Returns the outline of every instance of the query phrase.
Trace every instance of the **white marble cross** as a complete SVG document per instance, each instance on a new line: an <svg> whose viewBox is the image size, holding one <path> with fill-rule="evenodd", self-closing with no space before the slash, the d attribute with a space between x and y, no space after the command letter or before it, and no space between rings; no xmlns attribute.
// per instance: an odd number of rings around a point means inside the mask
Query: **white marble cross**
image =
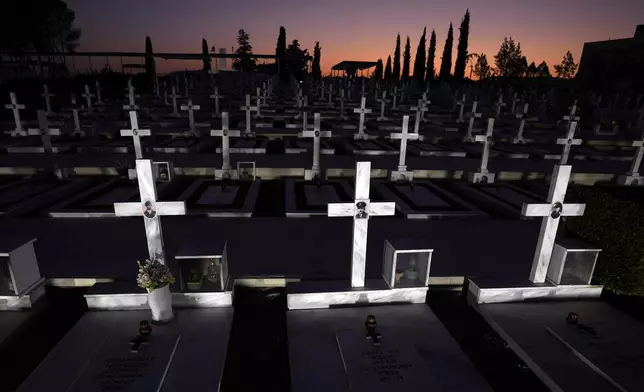
<svg viewBox="0 0 644 392"><path fill-rule="evenodd" d="M496 113L495 118L499 118L502 108L506 106L506 104L507 103L503 102L503 96L502 92L499 96L497 101L495 105L496 107Z"/></svg>
<svg viewBox="0 0 644 392"><path fill-rule="evenodd" d="M332 203L328 204L327 216L332 217L353 217L354 222L353 227L353 239L351 269L351 287L358 288L364 287L365 283L366 258L367 250L368 221L371 216L393 216L395 213L395 202L379 202L371 203L369 198L371 162L357 162L356 167L355 190L354 202L350 203Z"/></svg>
<svg viewBox="0 0 644 392"><path fill-rule="evenodd" d="M574 135L577 125L577 121L571 121L569 125L568 133L566 138L558 138L556 142L558 144L563 145L563 151L561 155L560 162L561 165L566 165L572 145L581 145L582 141L581 139L574 139Z"/></svg>
<svg viewBox="0 0 644 392"><path fill-rule="evenodd" d="M495 120L489 117L486 134L480 135L475 135L474 141L483 143L483 151L482 151L480 167L478 173L485 175L489 173L488 168L488 164L490 147L493 141L494 124Z"/></svg>
<svg viewBox="0 0 644 392"><path fill-rule="evenodd" d="M267 95L268 93L267 86L266 82L263 83L262 98L262 104L263 106L267 106Z"/></svg>
<svg viewBox="0 0 644 392"><path fill-rule="evenodd" d="M555 165L551 181L547 200L547 204L523 204L522 211L522 216L539 216L543 218L538 241L529 278L531 282L539 284L545 282L550 261L556 238L557 230L559 222L561 216L579 216L583 215L585 208L585 204L564 204L565 196L569 181L571 172L571 165Z"/></svg>
<svg viewBox="0 0 644 392"><path fill-rule="evenodd" d="M18 104L16 95L14 92L10 92L10 96L11 104L4 105L6 109L12 109L15 123L15 130L11 131L11 135L15 136L19 135L26 136L26 132L22 125L19 111L26 108L24 104Z"/></svg>
<svg viewBox="0 0 644 392"><path fill-rule="evenodd" d="M74 125L74 134L80 133L81 131L81 127L80 123L79 114L76 98L76 95L72 92L71 97L72 113Z"/></svg>
<svg viewBox="0 0 644 392"><path fill-rule="evenodd" d="M400 145L398 171L402 172L406 171L406 166L405 164L406 156L407 140L416 140L420 137L418 133L408 133L409 116L403 116L402 131L401 133L390 133L390 139L397 139L401 140Z"/></svg>
<svg viewBox="0 0 644 392"><path fill-rule="evenodd" d="M218 118L221 116L220 111L220 106L219 99L224 97L221 95L219 95L218 87L216 85L214 88L214 94L209 95L209 99L210 98L215 100L215 112L213 115L214 118Z"/></svg>
<svg viewBox="0 0 644 392"><path fill-rule="evenodd" d="M569 126L572 121L578 122L580 117L576 116L577 106L577 100L575 100L573 105L570 108L570 110L569 114L564 116L562 120L567 121L567 125Z"/></svg>
<svg viewBox="0 0 644 392"><path fill-rule="evenodd" d="M246 102L245 106L240 107L240 109L245 111L245 115L246 119L245 124L245 129L244 134L246 135L250 135L252 134L251 123L251 111L258 111L258 108L250 105L250 95L246 94Z"/></svg>
<svg viewBox="0 0 644 392"><path fill-rule="evenodd" d="M412 111L416 111L414 130L414 133L419 134L420 125L421 119L424 116L424 112L427 111L427 107L424 104L420 98L418 102L417 106L413 106L410 108Z"/></svg>
<svg viewBox="0 0 644 392"><path fill-rule="evenodd" d="M512 102L511 111L512 114L515 114L516 106L517 103L521 101L520 100L518 97L518 93L514 93Z"/></svg>
<svg viewBox="0 0 644 392"><path fill-rule="evenodd" d="M461 100L460 100L456 102L459 107L460 107L459 112L459 116L456 122L459 123L465 122L464 121L464 109L466 102L466 94L463 94Z"/></svg>
<svg viewBox="0 0 644 392"><path fill-rule="evenodd" d="M139 108L135 103L135 90L131 79L129 79L127 88L128 94L128 105L124 105L123 108L125 110L130 111L134 110L138 110Z"/></svg>
<svg viewBox="0 0 644 392"><path fill-rule="evenodd" d="M405 87L403 87L405 86L401 87L400 92L400 104L403 104L404 102Z"/></svg>
<svg viewBox="0 0 644 392"><path fill-rule="evenodd" d="M516 114L516 118L521 120L520 121L519 128L517 134L517 135L513 140L513 144L522 144L526 142L523 138L523 134L526 120L528 114L529 104L525 102L524 106L523 111L521 114Z"/></svg>
<svg viewBox="0 0 644 392"><path fill-rule="evenodd" d="M398 87L396 86L395 85L394 90L392 96L392 110L396 110L397 108L397 97Z"/></svg>
<svg viewBox="0 0 644 392"><path fill-rule="evenodd" d="M186 97L190 97L189 96L188 79L186 75L184 75L184 93Z"/></svg>
<svg viewBox="0 0 644 392"><path fill-rule="evenodd" d="M320 97L319 95L320 101L324 101L325 97L325 85L323 80L320 85Z"/></svg>
<svg viewBox="0 0 644 392"><path fill-rule="evenodd" d="M314 127L313 131L305 130L299 134L300 137L308 137L313 138L313 161L312 172L319 175L320 169L320 137L326 137L328 138L332 136L331 131L321 131L320 113L314 113ZM311 176L314 177L315 175Z"/></svg>
<svg viewBox="0 0 644 392"><path fill-rule="evenodd" d="M380 111L380 115L377 119L377 121L385 121L389 119L384 115L385 109L385 105L387 100L386 97L386 90L382 90L382 97L376 101L381 103Z"/></svg>
<svg viewBox="0 0 644 392"><path fill-rule="evenodd" d="M132 110L129 113L130 121L131 125L131 129L124 129L120 130L120 136L131 136L133 139L135 154L137 160L143 158L142 154L142 150L140 138L142 136L151 136L151 131L148 129L143 130L139 128L138 124L138 120L136 111Z"/></svg>
<svg viewBox="0 0 644 392"><path fill-rule="evenodd" d="M372 112L372 110L365 107L366 103L366 97L363 96L361 99L361 106L360 108L356 108L352 111L355 113L359 113L360 115L359 125L358 130L358 135L353 135L359 139L361 139L365 137L364 132L364 127L365 114L368 114Z"/></svg>
<svg viewBox="0 0 644 392"><path fill-rule="evenodd" d="M99 82L97 79L95 82L96 95L97 99L97 105L105 105L105 103L102 99L102 94Z"/></svg>
<svg viewBox="0 0 644 392"><path fill-rule="evenodd" d="M87 108L88 112L92 113L91 112L93 111L92 102L92 97L94 97L94 95L92 94L88 85L85 85L84 88L85 92L81 95L86 99Z"/></svg>
<svg viewBox="0 0 644 392"><path fill-rule="evenodd" d="M40 128L34 128L28 129L28 134L33 136L40 135L44 150L47 154L53 151L51 136L61 136L60 129L53 129L49 128L46 112L42 110L37 110L38 126Z"/></svg>
<svg viewBox="0 0 644 392"><path fill-rule="evenodd" d="M255 119L259 119L263 117L261 113L261 95L259 95L259 87L258 89L258 94L256 98L256 112L254 116Z"/></svg>
<svg viewBox="0 0 644 392"><path fill-rule="evenodd" d="M188 111L190 132L196 132L195 122L194 117L194 111L196 110L200 110L200 106L198 105L193 105L192 100L191 98L188 98L188 104L186 105L182 105L181 108L182 111Z"/></svg>
<svg viewBox="0 0 644 392"><path fill-rule="evenodd" d="M227 171L231 170L230 159L230 142L229 137L240 137L240 131L236 130L229 130L229 120L227 112L222 112L222 130L211 130L211 136L217 136L222 137L222 170Z"/></svg>
<svg viewBox="0 0 644 392"><path fill-rule="evenodd" d="M152 169L152 161L147 159L136 159L136 166L137 177L141 202L124 202L114 203L115 215L120 217L131 216L143 216L150 260L157 260L165 265L165 259L161 221L160 217L170 215L186 215L185 201L165 202L157 202L157 191Z"/></svg>
<svg viewBox="0 0 644 392"><path fill-rule="evenodd" d="M340 118L341 120L345 120L346 119L344 105L345 96L345 92L344 88L341 88L340 91Z"/></svg>
<svg viewBox="0 0 644 392"><path fill-rule="evenodd" d="M478 104L479 103L475 100L472 105L472 111L467 114L469 118L467 133L463 141L470 142L474 141L472 134L474 125L474 122L476 118L481 118L482 114L483 113L478 113L476 112Z"/></svg>
<svg viewBox="0 0 644 392"><path fill-rule="evenodd" d="M172 101L173 111L172 115L176 117L180 116L178 109L178 105L177 100L180 96L176 94L176 86L173 84L171 87L172 94L171 95Z"/></svg>
<svg viewBox="0 0 644 392"><path fill-rule="evenodd" d="M53 114L53 112L51 106L51 102L50 98L55 96L56 95L49 93L49 89L47 84L43 84L43 90L44 92L40 95L45 98L46 110L46 114L49 115Z"/></svg>
<svg viewBox="0 0 644 392"><path fill-rule="evenodd" d="M333 85L332 82L329 86L328 91L328 105L329 107L333 106Z"/></svg>
<svg viewBox="0 0 644 392"><path fill-rule="evenodd" d="M421 111L421 120L423 123L428 121L425 117L425 112L428 111L428 108L431 103L431 102L427 97L427 92L424 92L422 95L422 100L421 98L422 104L423 107L424 105L425 109L426 110Z"/></svg>

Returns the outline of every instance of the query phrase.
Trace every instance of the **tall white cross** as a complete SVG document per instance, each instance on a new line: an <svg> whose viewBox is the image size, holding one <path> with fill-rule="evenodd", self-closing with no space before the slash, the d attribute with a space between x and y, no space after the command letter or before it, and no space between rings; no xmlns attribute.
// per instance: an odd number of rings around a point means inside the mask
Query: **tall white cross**
<svg viewBox="0 0 644 392"><path fill-rule="evenodd" d="M377 121L385 121L389 119L384 115L385 110L386 98L386 90L382 90L382 95L380 99L377 99L377 101L381 103L380 111L380 115L377 119Z"/></svg>
<svg viewBox="0 0 644 392"><path fill-rule="evenodd" d="M188 104L186 105L182 105L181 108L182 111L188 111L190 132L196 132L195 122L194 117L194 110L200 110L200 106L198 105L193 105L192 100L191 98L188 98Z"/></svg>
<svg viewBox="0 0 644 392"><path fill-rule="evenodd" d="M390 139L400 139L400 149L399 158L398 171L406 171L406 166L405 164L406 156L407 140L417 140L420 134L416 133L408 133L409 116L405 115L407 116L403 116L402 131L401 133L390 133Z"/></svg>
<svg viewBox="0 0 644 392"><path fill-rule="evenodd" d="M226 171L231 170L230 159L230 144L229 137L240 137L240 131L236 130L229 130L229 118L227 112L222 112L222 130L211 130L211 136L217 136L222 137L222 170Z"/></svg>
<svg viewBox="0 0 644 392"><path fill-rule="evenodd" d="M361 97L364 98L365 96L365 79L362 79L361 90Z"/></svg>
<svg viewBox="0 0 644 392"><path fill-rule="evenodd" d="M559 222L561 216L579 216L583 215L585 208L585 204L564 204L565 196L569 181L571 172L571 165L555 165L552 177L547 200L547 204L523 204L522 211L522 216L539 216L543 218L529 279L534 283L543 283L545 282L556 238L557 230Z"/></svg>
<svg viewBox="0 0 644 392"><path fill-rule="evenodd" d="M51 100L50 98L55 96L56 95L49 93L49 89L47 84L43 84L43 93L40 95L45 98L46 110L46 114L49 115L53 114L53 112L51 106Z"/></svg>
<svg viewBox="0 0 644 392"><path fill-rule="evenodd" d="M493 137L494 125L495 120L491 118L487 120L488 122L486 134L482 135L476 135L474 141L483 143L483 149L481 158L481 162L479 170L479 173L484 174L489 173L487 168L488 164L490 147L493 141Z"/></svg>
<svg viewBox="0 0 644 392"><path fill-rule="evenodd" d="M427 107L424 104L420 98L418 102L417 106L413 106L410 108L412 111L416 111L414 130L414 133L419 134L420 125L421 119L424 116L424 112L427 111Z"/></svg>
<svg viewBox="0 0 644 392"><path fill-rule="evenodd" d="M576 116L577 106L577 100L575 100L573 105L570 108L569 106L570 110L569 114L564 116L563 119L565 122L566 120L568 127L572 121L578 122L580 117Z"/></svg>
<svg viewBox="0 0 644 392"><path fill-rule="evenodd" d="M467 114L469 118L467 133L464 139L464 141L468 142L472 142L473 140L472 131L473 133L474 122L476 118L481 118L482 114L483 113L478 113L476 112L478 104L479 103L475 100L472 105L472 111Z"/></svg>
<svg viewBox="0 0 644 392"><path fill-rule="evenodd" d="M267 90L267 86L266 82L263 83L262 96L262 104L263 106L267 106L267 96L268 92Z"/></svg>
<svg viewBox="0 0 644 392"><path fill-rule="evenodd" d="M392 109L395 110L397 109L397 97L398 87L396 86L395 85L394 90L392 96Z"/></svg>
<svg viewBox="0 0 644 392"><path fill-rule="evenodd" d="M258 108L250 105L250 95L246 94L246 102L245 106L240 107L240 109L245 111L246 120L245 123L245 132L244 130L245 135L249 135L252 134L251 123L251 111L258 111Z"/></svg>
<svg viewBox="0 0 644 392"><path fill-rule="evenodd" d="M340 119L344 120L346 119L344 106L345 96L345 92L344 88L341 88L340 91Z"/></svg>
<svg viewBox="0 0 644 392"><path fill-rule="evenodd" d="M259 95L259 87L258 89L258 95L256 98L256 112L254 116L255 119L259 119L263 117L261 113L261 95Z"/></svg>
<svg viewBox="0 0 644 392"><path fill-rule="evenodd" d="M371 203L369 197L370 182L371 162L356 162L356 169L355 188L354 203L332 203L328 204L327 216L332 217L353 217L353 239L351 269L351 286L357 288L364 287L365 281L366 258L367 250L368 221L371 216L393 216L395 213L395 202L379 202Z"/></svg>
<svg viewBox="0 0 644 392"><path fill-rule="evenodd" d="M581 139L574 139L574 135L577 125L577 121L571 121L569 125L568 133L566 138L558 138L556 142L558 144L563 145L563 151L560 160L560 165L566 165L572 145L581 145L582 141Z"/></svg>
<svg viewBox="0 0 644 392"><path fill-rule="evenodd" d="M26 137L26 132L22 125L19 111L26 108L24 104L18 104L16 95L14 92L10 92L10 96L11 104L4 105L6 109L12 109L15 123L15 130L11 132L12 136L20 134Z"/></svg>
<svg viewBox="0 0 644 392"><path fill-rule="evenodd" d="M129 79L127 88L128 94L128 105L124 105L123 108L125 110L130 111L134 110L138 110L139 108L135 103L135 90L131 79Z"/></svg>
<svg viewBox="0 0 644 392"><path fill-rule="evenodd" d="M364 126L365 114L371 113L372 111L373 110L365 108L366 102L366 97L363 96L361 99L361 107L359 108L355 108L353 111L360 114L360 117L358 131L358 138L363 138L364 136Z"/></svg>
<svg viewBox="0 0 644 392"><path fill-rule="evenodd" d="M28 129L28 135L40 135L43 146L44 151L49 154L53 149L52 145L51 136L60 136L60 129L53 129L49 128L46 112L42 110L37 110L38 126L40 128L34 128Z"/></svg>
<svg viewBox="0 0 644 392"><path fill-rule="evenodd" d="M457 123L461 123L464 122L464 109L466 101L466 94L463 94L461 100L460 100L456 102L459 107L460 107L459 112L459 116L457 120L456 121Z"/></svg>
<svg viewBox="0 0 644 392"><path fill-rule="evenodd" d="M102 99L102 94L99 82L97 79L95 82L96 95L97 99L97 105L105 105L105 103Z"/></svg>
<svg viewBox="0 0 644 392"><path fill-rule="evenodd" d="M76 98L76 95L72 92L71 97L72 113L74 125L74 134L82 132L81 131L81 127L80 123L79 114Z"/></svg>
<svg viewBox="0 0 644 392"><path fill-rule="evenodd" d="M422 104L425 108L425 110L421 112L421 120L423 123L428 121L425 118L425 111L429 110L428 109L428 107L431 103L431 102L427 97L427 92L424 92L422 95L422 100L421 98Z"/></svg>
<svg viewBox="0 0 644 392"><path fill-rule="evenodd" d="M328 91L328 105L329 107L333 106L333 84L332 82L329 86Z"/></svg>
<svg viewBox="0 0 644 392"><path fill-rule="evenodd" d="M300 137L308 137L313 138L313 162L312 171L317 174L319 174L320 168L320 137L326 137L328 138L332 136L331 131L321 131L320 117L320 113L314 113L314 127L313 131L305 130L299 134Z"/></svg>
<svg viewBox="0 0 644 392"><path fill-rule="evenodd" d="M320 100L323 101L325 96L325 85L323 80L320 85Z"/></svg>
<svg viewBox="0 0 644 392"><path fill-rule="evenodd" d="M186 215L185 201L165 202L157 202L157 191L152 169L152 161L147 159L136 159L136 166L137 177L141 202L132 202L114 203L115 215L120 217L131 216L143 216L150 260L157 260L165 265L165 257L161 221L160 217L170 215Z"/></svg>
<svg viewBox="0 0 644 392"><path fill-rule="evenodd" d="M220 95L219 94L218 88L216 85L214 88L214 94L209 95L209 99L210 98L215 100L215 112L213 115L214 118L218 118L221 116L220 111L220 106L219 99L224 97Z"/></svg>
<svg viewBox="0 0 644 392"><path fill-rule="evenodd" d="M172 116L179 117L178 105L177 100L180 96L176 94L176 86L173 84L171 87L171 92L172 92L171 96L172 100L173 110Z"/></svg>
<svg viewBox="0 0 644 392"><path fill-rule="evenodd" d="M92 94L88 85L85 85L84 88L85 92L81 95L86 99L87 109L90 114L93 110L92 103L92 97L94 97L94 95Z"/></svg>
<svg viewBox="0 0 644 392"><path fill-rule="evenodd" d="M132 136L134 145L136 159L143 159L142 150L140 136L151 136L151 131L148 129L143 130L139 129L137 116L136 111L132 110L129 113L130 121L131 125L131 129L126 129L120 130L120 136Z"/></svg>
<svg viewBox="0 0 644 392"><path fill-rule="evenodd" d="M506 104L507 103L503 102L503 95L504 94L500 93L497 101L495 105L496 107L496 114L495 118L499 118L502 108L506 106Z"/></svg>
<svg viewBox="0 0 644 392"><path fill-rule="evenodd" d="M515 92L513 96L512 104L511 109L511 113L514 114L515 114L516 106L516 104L520 102L520 100L518 97L518 93Z"/></svg>
<svg viewBox="0 0 644 392"><path fill-rule="evenodd" d="M184 73L184 93L186 97L190 97L189 96L188 79L186 75Z"/></svg>
<svg viewBox="0 0 644 392"><path fill-rule="evenodd" d="M520 121L519 128L517 134L517 135L513 140L513 144L522 144L526 142L523 138L523 134L526 120L528 114L529 104L530 103L525 103L524 105L523 112L519 114L516 114L516 118L521 120Z"/></svg>

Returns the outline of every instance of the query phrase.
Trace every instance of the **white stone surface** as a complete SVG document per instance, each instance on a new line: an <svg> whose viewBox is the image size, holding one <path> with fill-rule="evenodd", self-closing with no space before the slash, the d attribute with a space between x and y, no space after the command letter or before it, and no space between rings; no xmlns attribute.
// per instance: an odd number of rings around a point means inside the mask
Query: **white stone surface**
<svg viewBox="0 0 644 392"><path fill-rule="evenodd" d="M136 159L143 159L141 143L140 136L151 136L151 131L148 129L139 129L137 114L135 110L131 110L129 113L131 129L123 129L119 132L121 136L131 136L133 139L135 154Z"/></svg>
<svg viewBox="0 0 644 392"><path fill-rule="evenodd" d="M89 309L100 310L144 310L149 309L147 293L126 293L122 294L86 294L85 298ZM226 292L203 292L181 293L172 293L172 299L173 307L178 308L203 308L226 307L232 306L232 291Z"/></svg>
<svg viewBox="0 0 644 392"><path fill-rule="evenodd" d="M501 303L520 302L538 299L546 300L550 299L554 300L569 299L599 299L603 290L603 286L589 285L564 286L546 285L540 285L520 287L480 288L475 282L475 280L470 279L468 289L476 304L495 303Z"/></svg>
<svg viewBox="0 0 644 392"><path fill-rule="evenodd" d="M352 290L348 287L346 291L331 292L289 293L287 299L287 306L289 310L322 309L340 305L353 305L399 303L424 303L426 299L427 287L415 287L411 288L380 289L374 290L365 289L363 290Z"/></svg>

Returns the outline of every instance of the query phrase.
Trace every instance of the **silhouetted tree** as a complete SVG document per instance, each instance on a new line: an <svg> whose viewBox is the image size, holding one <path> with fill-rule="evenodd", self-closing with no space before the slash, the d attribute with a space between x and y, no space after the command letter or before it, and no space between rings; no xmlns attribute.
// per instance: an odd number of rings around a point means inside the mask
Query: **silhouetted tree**
<svg viewBox="0 0 644 392"><path fill-rule="evenodd" d="M283 81L288 79L288 73L286 65L286 61L284 57L286 53L286 31L284 27L280 25L279 33L277 41L275 55L279 58L278 63L279 61L279 69L280 77Z"/></svg>
<svg viewBox="0 0 644 392"><path fill-rule="evenodd" d="M527 62L521 51L520 43L516 44L512 38L513 37L505 37L497 54L494 58L497 71L500 76L513 76L515 77L522 76L527 69Z"/></svg>
<svg viewBox="0 0 644 392"><path fill-rule="evenodd" d="M547 77L551 77L551 72L550 74L549 68L546 62L544 61L537 67L537 71L536 76L539 77L545 78Z"/></svg>
<svg viewBox="0 0 644 392"><path fill-rule="evenodd" d="M251 72L256 69L256 59L252 57L252 47L249 41L249 35L241 28L238 32L237 41L238 47L235 52L239 57L234 60L232 66L234 70L240 71Z"/></svg>
<svg viewBox="0 0 644 392"><path fill-rule="evenodd" d="M426 55L426 26L419 41L416 54L413 73L413 77L415 81L419 84L423 84L425 77Z"/></svg>
<svg viewBox="0 0 644 392"><path fill-rule="evenodd" d="M405 82L409 79L410 69L410 41L409 36L407 36L406 43L403 56L403 66L402 70L401 81Z"/></svg>
<svg viewBox="0 0 644 392"><path fill-rule="evenodd" d="M491 69L489 65L485 54L481 54L477 56L477 61L474 67L474 71L473 72L479 81L480 80L487 78L491 76Z"/></svg>
<svg viewBox="0 0 644 392"><path fill-rule="evenodd" d="M426 77L426 81L429 82L435 79L436 75L435 66L436 40L436 35L434 30L432 30L427 58Z"/></svg>
<svg viewBox="0 0 644 392"><path fill-rule="evenodd" d="M396 81L393 75L392 76L391 56L388 56L384 72L384 82L387 83L391 83Z"/></svg>
<svg viewBox="0 0 644 392"><path fill-rule="evenodd" d="M464 79L465 72L466 68L468 51L468 43L470 27L470 14L468 9L465 15L462 20L460 27L460 31L459 40L457 48L457 57L455 62L454 73L454 77L458 80Z"/></svg>
<svg viewBox="0 0 644 392"><path fill-rule="evenodd" d="M562 62L558 65L554 65L555 72L558 77L566 79L572 78L577 68L577 64L575 63L572 55L570 51L567 51L566 55L564 55Z"/></svg>
<svg viewBox="0 0 644 392"><path fill-rule="evenodd" d="M311 73L314 78L321 78L322 74L320 66L321 56L321 48L319 44L319 41L316 41L314 48L313 61L312 59Z"/></svg>
<svg viewBox="0 0 644 392"><path fill-rule="evenodd" d="M287 64L288 69L297 80L301 80L307 72L308 50L302 50L298 40L294 39L291 44L287 47L286 51L286 55L288 59Z"/></svg>
<svg viewBox="0 0 644 392"><path fill-rule="evenodd" d="M383 77L383 64L382 59L378 59L373 77L374 81L379 82L381 82Z"/></svg>
<svg viewBox="0 0 644 392"><path fill-rule="evenodd" d="M202 54L209 57L203 59L203 72L207 72L211 71L211 59L209 55L209 51L207 42L205 38L202 38Z"/></svg>
<svg viewBox="0 0 644 392"><path fill-rule="evenodd" d="M439 75L439 78L444 80L449 78L451 73L452 63L453 37L453 27L450 22L450 25L443 53Z"/></svg>
<svg viewBox="0 0 644 392"><path fill-rule="evenodd" d="M146 36L145 45L145 52L146 56L145 59L145 73L149 81L152 81L155 76L155 61L153 55L153 51L151 39L149 36Z"/></svg>
<svg viewBox="0 0 644 392"><path fill-rule="evenodd" d="M536 64L533 62L531 62L527 69L526 74L527 77L534 77L537 73L537 69L538 71Z"/></svg>
<svg viewBox="0 0 644 392"><path fill-rule="evenodd" d="M400 79L401 70L400 61L400 53L401 47L400 38L400 34L397 35L395 50L394 52L393 65L393 69L391 77L391 80L387 80L388 82L392 82L398 83Z"/></svg>

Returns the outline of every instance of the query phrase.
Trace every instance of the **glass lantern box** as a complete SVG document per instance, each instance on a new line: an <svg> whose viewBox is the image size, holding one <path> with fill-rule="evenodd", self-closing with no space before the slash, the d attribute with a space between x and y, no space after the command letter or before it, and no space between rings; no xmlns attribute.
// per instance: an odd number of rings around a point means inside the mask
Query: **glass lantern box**
<svg viewBox="0 0 644 392"><path fill-rule="evenodd" d="M429 282L429 275L433 250L426 240L418 239L406 239L402 240L385 240L383 259L383 277L390 288L415 287L426 287Z"/></svg>
<svg viewBox="0 0 644 392"><path fill-rule="evenodd" d="M10 269L9 258L0 256L0 296L11 296L16 295L14 287L14 284Z"/></svg>
<svg viewBox="0 0 644 392"><path fill-rule="evenodd" d="M181 285L182 292L218 292L225 291L228 280L228 271L226 249L226 242L224 241L219 244L207 243L200 247L206 246L210 249L197 249L189 247L181 251L175 258L178 262L180 271L178 279Z"/></svg>
<svg viewBox="0 0 644 392"><path fill-rule="evenodd" d="M547 273L547 279L552 283L556 285L586 285L590 284L597 260L601 249L591 246L579 240L565 238L556 241L553 251Z"/></svg>

